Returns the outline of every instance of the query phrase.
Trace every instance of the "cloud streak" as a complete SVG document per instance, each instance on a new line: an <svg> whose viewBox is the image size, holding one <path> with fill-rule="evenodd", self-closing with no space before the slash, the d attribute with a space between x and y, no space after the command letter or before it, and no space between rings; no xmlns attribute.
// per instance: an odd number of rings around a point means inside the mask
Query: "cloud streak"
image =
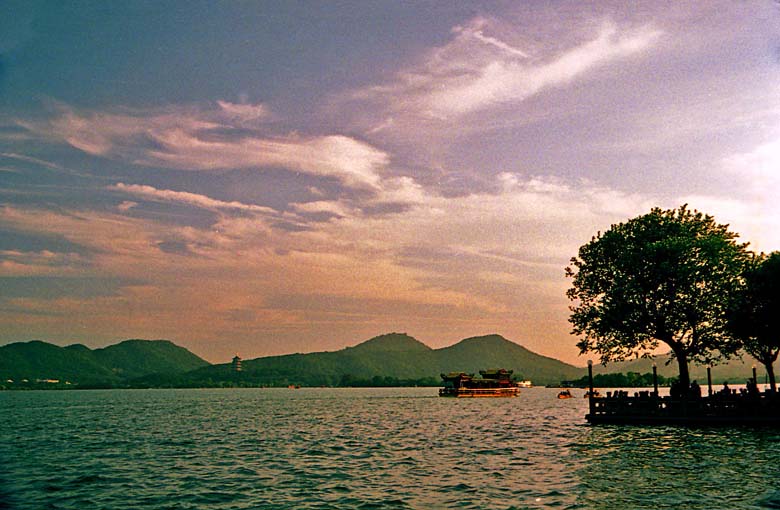
<svg viewBox="0 0 780 510"><path fill-rule="evenodd" d="M276 211L272 208L233 201L223 201L214 199L204 195L187 192L159 189L146 185L125 184L120 182L110 186L107 189L151 200L182 203L206 209L221 210L225 209L232 210L246 211L255 213L276 215ZM124 202L119 206L119 210L127 210L138 204Z"/></svg>
<svg viewBox="0 0 780 510"><path fill-rule="evenodd" d="M68 275L83 271L88 265L88 261L81 255L74 253L60 253L44 250L34 252L17 250L0 250L0 276L27 276Z"/></svg>
<svg viewBox="0 0 780 510"><path fill-rule="evenodd" d="M563 86L597 66L619 58L631 55L645 49L661 34L657 31L647 30L621 37L614 26L606 25L594 40L571 49L549 62L531 66L518 62L499 59L484 63L465 76L451 76L439 85L438 89L433 88L423 99L432 115L446 118L453 115L460 115L487 108L498 104L522 101L549 87Z"/></svg>
<svg viewBox="0 0 780 510"><path fill-rule="evenodd" d="M417 66L399 73L394 84L375 87L358 92L355 97L376 100L389 97L388 109L403 111L414 116L421 113L428 118L445 120L488 109L499 105L521 102L548 88L565 86L595 68L628 57L641 54L651 48L662 35L662 31L647 27L629 30L620 30L612 23L604 23L595 37L550 55L531 58L530 54L498 38L484 33L492 28L490 22L483 18L477 18L469 24L454 31L456 37L448 44L435 50Z"/></svg>
<svg viewBox="0 0 780 510"><path fill-rule="evenodd" d="M117 159L146 166L156 166L181 170L206 171L241 168L256 169L281 168L289 171L336 179L350 187L374 189L380 184L382 170L389 164L389 155L365 143L344 135L305 136L297 134L274 135L263 125L268 115L263 105L238 105L219 101L216 108L172 107L156 110L121 110L114 112L81 112L61 104L57 105L58 115L45 122L19 122L29 130L52 140L64 142L91 155Z"/></svg>

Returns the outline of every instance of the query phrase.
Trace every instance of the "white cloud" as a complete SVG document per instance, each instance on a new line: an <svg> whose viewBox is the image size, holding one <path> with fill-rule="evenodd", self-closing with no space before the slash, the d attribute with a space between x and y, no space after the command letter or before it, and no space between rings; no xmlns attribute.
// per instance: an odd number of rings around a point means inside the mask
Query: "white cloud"
<svg viewBox="0 0 780 510"><path fill-rule="evenodd" d="M659 32L646 29L620 37L615 26L607 25L600 32L596 39L566 51L549 62L535 65L528 65L514 60L500 59L486 62L473 72L463 76L453 76L445 80L424 99L433 115L445 117L467 113L501 103L521 101L537 93L544 88L565 85L580 75L600 64L638 52L648 47L659 36Z"/></svg>
<svg viewBox="0 0 780 510"><path fill-rule="evenodd" d="M137 202L131 201L124 201L118 205L117 208L120 211L125 212L137 206L138 204Z"/></svg>
<svg viewBox="0 0 780 510"><path fill-rule="evenodd" d="M563 86L598 66L640 53L650 48L661 35L660 31L648 27L622 31L610 23L604 24L595 38L550 55L531 58L529 53L485 32L493 28L487 19L477 18L469 24L454 30L456 37L448 44L431 52L419 66L399 73L395 83L359 92L358 97L388 98L390 109L399 109L413 116L422 114L435 119L447 119L507 103L520 102L547 88Z"/></svg>
<svg viewBox="0 0 780 510"><path fill-rule="evenodd" d="M336 201L316 201L311 202L292 204L293 208L299 212L310 213L328 213L340 216L345 216L353 214L355 211L344 203Z"/></svg>
<svg viewBox="0 0 780 510"><path fill-rule="evenodd" d="M516 57L520 57L524 59L530 58L530 55L521 49L514 47L495 37L485 35L483 28L489 23L486 19L481 17L477 17L470 23L465 26L459 26L454 28L452 32L461 34L467 38L471 37L487 45L492 46L501 50L509 55Z"/></svg>
<svg viewBox="0 0 780 510"><path fill-rule="evenodd" d="M32 163L38 165L48 168L52 170L63 170L63 167L60 165L36 158L28 156L21 154L5 152L0 152L0 157Z"/></svg>
<svg viewBox="0 0 780 510"><path fill-rule="evenodd" d="M133 195L151 200L177 202L208 209L232 209L267 214L276 214L275 210L271 208L234 201L223 201L214 199L204 195L187 192L159 189L146 185L140 185L126 184L121 182L107 187L107 189ZM131 207L138 205L133 202L123 202L118 209L125 211Z"/></svg>
<svg viewBox="0 0 780 510"><path fill-rule="evenodd" d="M217 104L230 119L245 122L251 122L264 119L270 116L270 113L265 105L261 104L235 103L224 101L217 101Z"/></svg>
<svg viewBox="0 0 780 510"><path fill-rule="evenodd" d="M313 175L337 178L347 185L360 188L377 188L381 179L381 172L389 163L389 155L363 142L343 135L307 136L292 134L278 136L247 128L247 122L265 119L267 109L262 105L249 105L218 102L218 108L173 107L155 110L124 110L117 112L78 112L74 109L59 104L60 114L46 122L19 122L31 131L65 142L76 148L93 155L121 159L148 166L159 166L184 170L210 170L244 168L280 168Z"/></svg>
<svg viewBox="0 0 780 510"><path fill-rule="evenodd" d="M198 169L205 170L227 168L280 167L315 175L337 177L346 184L357 187L377 187L380 181L379 171L388 163L388 155L362 142L340 135L306 138L301 138L295 135L283 138L269 139L261 138L243 139L239 141L205 141L194 134L171 131L157 138L166 150L150 150L145 155L145 164L160 164L182 169Z"/></svg>

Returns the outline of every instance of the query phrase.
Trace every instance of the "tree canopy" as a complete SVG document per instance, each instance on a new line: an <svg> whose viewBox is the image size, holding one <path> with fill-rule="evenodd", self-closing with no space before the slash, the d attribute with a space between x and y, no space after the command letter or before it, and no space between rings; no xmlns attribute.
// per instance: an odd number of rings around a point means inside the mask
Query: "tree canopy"
<svg viewBox="0 0 780 510"><path fill-rule="evenodd" d="M582 336L578 346L581 353L592 351L599 354L603 363L646 354L658 347L660 342L669 346L677 360L682 384L689 384L688 361L711 362L738 349L726 330L727 299L741 287L743 269L748 259L747 245L738 243L737 235L708 215L690 210L684 205L677 209L663 210L655 208L646 214L612 226L581 247L566 271L573 284L566 294L574 303L570 308L573 334Z"/></svg>
<svg viewBox="0 0 780 510"><path fill-rule="evenodd" d="M733 296L729 313L729 331L738 340L745 351L765 366L773 391L777 390L773 365L780 353L780 252L775 252L770 255L760 254L753 257L747 266L744 274L745 284L742 290Z"/></svg>

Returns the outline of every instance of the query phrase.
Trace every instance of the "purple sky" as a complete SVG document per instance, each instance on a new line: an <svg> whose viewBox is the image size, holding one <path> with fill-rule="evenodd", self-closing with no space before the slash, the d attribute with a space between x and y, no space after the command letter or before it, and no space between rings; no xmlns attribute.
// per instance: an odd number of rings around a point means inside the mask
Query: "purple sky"
<svg viewBox="0 0 780 510"><path fill-rule="evenodd" d="M436 349L473 335L498 333L537 352L582 365L570 333L564 266L596 232L656 207L671 208L686 203L730 225L756 251L780 250L780 6L775 2L227 2L123 2L65 3L10 1L0 6L0 343L37 339L98 347L127 338L167 338L214 362L226 362L236 351L243 357L338 349L390 331L404 331Z"/></svg>

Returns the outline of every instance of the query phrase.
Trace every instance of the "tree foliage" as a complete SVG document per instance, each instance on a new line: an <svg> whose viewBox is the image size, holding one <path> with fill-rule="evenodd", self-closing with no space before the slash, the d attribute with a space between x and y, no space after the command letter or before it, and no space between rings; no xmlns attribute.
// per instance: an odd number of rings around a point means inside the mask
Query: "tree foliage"
<svg viewBox="0 0 780 510"><path fill-rule="evenodd" d="M764 254L754 256L747 266L744 274L745 286L732 297L728 324L731 334L738 340L745 351L763 364L769 377L772 390L777 390L773 365L780 353L780 252L775 252L768 256Z"/></svg>
<svg viewBox="0 0 780 510"><path fill-rule="evenodd" d="M612 226L605 233L599 233L583 246L566 271L573 284L566 294L575 304L570 307L573 333L582 337L578 345L581 353L592 351L599 354L603 363L646 354L663 343L669 346L678 362L681 383L689 384L688 361L711 362L722 354L732 353L736 347L727 334L725 317L729 297L741 287L741 274L747 258L746 245L737 243L737 235L708 215L690 210L685 205L671 210L652 209L649 213Z"/></svg>

